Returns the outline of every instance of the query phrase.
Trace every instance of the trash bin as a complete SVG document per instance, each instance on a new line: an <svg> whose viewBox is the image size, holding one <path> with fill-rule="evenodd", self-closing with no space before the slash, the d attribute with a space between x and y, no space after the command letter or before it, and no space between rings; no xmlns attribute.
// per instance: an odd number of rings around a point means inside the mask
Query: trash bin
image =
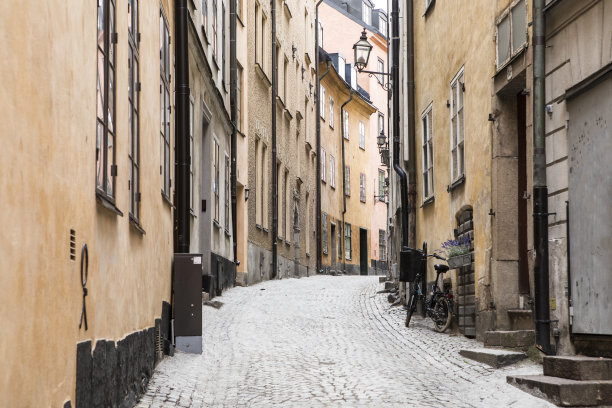
<svg viewBox="0 0 612 408"><path fill-rule="evenodd" d="M402 282L414 282L416 278L417 273L421 271L423 267L424 263L424 258L422 252L418 250L411 248L403 247L400 253L400 275L399 280Z"/></svg>

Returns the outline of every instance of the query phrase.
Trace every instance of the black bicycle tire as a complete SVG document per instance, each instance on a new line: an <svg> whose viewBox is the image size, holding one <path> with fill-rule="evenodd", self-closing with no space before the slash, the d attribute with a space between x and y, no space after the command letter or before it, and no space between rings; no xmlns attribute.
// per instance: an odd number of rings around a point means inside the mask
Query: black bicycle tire
<svg viewBox="0 0 612 408"><path fill-rule="evenodd" d="M407 313L406 317L405 326L408 327L411 320L411 317L416 307L415 308L416 297L415 293L412 293L409 300Z"/></svg>
<svg viewBox="0 0 612 408"><path fill-rule="evenodd" d="M436 331L442 333L446 331L450 325L452 320L452 314L450 310L450 306L448 300L444 297L440 297L436 302L434 306L434 324ZM437 320L437 309L438 305L444 305L442 306L446 311L446 317L441 325L442 321Z"/></svg>

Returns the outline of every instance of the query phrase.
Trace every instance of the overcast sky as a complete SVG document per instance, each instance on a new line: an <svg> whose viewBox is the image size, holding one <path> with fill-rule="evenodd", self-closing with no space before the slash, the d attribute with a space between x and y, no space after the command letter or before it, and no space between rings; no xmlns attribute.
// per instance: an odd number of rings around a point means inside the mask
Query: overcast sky
<svg viewBox="0 0 612 408"><path fill-rule="evenodd" d="M373 1L375 4L375 8L380 8L386 11L387 9L387 0L373 0Z"/></svg>

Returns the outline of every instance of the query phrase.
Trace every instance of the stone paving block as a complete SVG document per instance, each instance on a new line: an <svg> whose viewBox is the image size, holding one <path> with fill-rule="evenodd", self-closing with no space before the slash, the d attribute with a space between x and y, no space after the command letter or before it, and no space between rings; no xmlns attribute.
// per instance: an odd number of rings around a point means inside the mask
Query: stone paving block
<svg viewBox="0 0 612 408"><path fill-rule="evenodd" d="M576 380L612 380L612 359L580 356L546 356L543 360L543 365L544 375Z"/></svg>
<svg viewBox="0 0 612 408"><path fill-rule="evenodd" d="M459 354L465 357L491 366L497 368L513 364L526 358L528 356L524 353L497 349L489 349L481 348L479 349L472 349L460 350Z"/></svg>

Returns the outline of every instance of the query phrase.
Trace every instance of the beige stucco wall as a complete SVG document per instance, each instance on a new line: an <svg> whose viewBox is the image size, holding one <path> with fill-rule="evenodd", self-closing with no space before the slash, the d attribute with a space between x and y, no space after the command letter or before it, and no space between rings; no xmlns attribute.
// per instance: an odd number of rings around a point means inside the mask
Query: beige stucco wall
<svg viewBox="0 0 612 408"><path fill-rule="evenodd" d="M281 174L278 192L278 217L289 220L289 225L280 223L278 235L284 239L278 242L279 269L284 276L296 263L313 271L315 265L314 226L314 211L311 219L306 220L306 194L312 199L311 209L315 209L315 163L312 151L314 144L314 97L310 84L314 84L314 1L290 4L276 2L277 30L277 42L279 46L278 94L283 102L275 101L277 124L277 163ZM248 144L248 185L250 189L248 204L248 284L270 277L272 242L272 145L271 110L273 106L271 99L272 64L271 41L271 10L268 2L259 2L258 27L261 23L261 12L267 16L265 32L265 54L262 61L263 71L259 68L256 58L256 36L261 42L261 31L256 35L255 4L250 2L245 9L247 35L245 47L248 51L245 69L245 81L249 83L247 94L248 114L245 119ZM261 183L261 169L256 169L255 140L267 147L265 155L265 183ZM296 204L299 227L299 246L296 252L293 219ZM264 212L262 226L257 225L256 209L257 201ZM304 239L311 239L310 248L311 256L306 255ZM284 58L288 60L287 79L284 78ZM288 188L284 188L284 172L288 172L287 182ZM260 269L260 256L265 258ZM285 82L287 86L286 97L284 90ZM290 205L283 205L286 200ZM311 60L307 60L306 53Z"/></svg>
<svg viewBox="0 0 612 408"><path fill-rule="evenodd" d="M379 82L377 77L372 77L365 73L357 73L357 81L360 86L369 93L371 104L378 110L372 113L367 123L366 138L366 151L368 155L367 183L366 194L371 198L378 193L378 169L383 169L388 174L387 169L382 165L376 142L378 134L378 112L382 113L385 117L384 124L384 132L388 135L387 121L388 117L388 93ZM319 7L319 13L324 35L323 48L329 53L341 53L345 58L347 63L354 63L353 45L358 41L364 26L343 14L331 5L324 2ZM387 205L379 200L368 200L368 205L370 209L368 228L370 232L370 250L369 259L380 259L379 248L379 230L387 230ZM367 30L368 41L373 45L368 66L364 69L372 71L378 71L377 62L379 58L383 60L385 71L389 71L388 62L387 38L382 36L372 28ZM384 77L384 82L387 83L388 77Z"/></svg>
<svg viewBox="0 0 612 408"><path fill-rule="evenodd" d="M327 213L328 252L322 252L322 264L327 267L333 266L337 262L358 267L360 263L360 242L359 229L362 228L368 231L368 266L371 258L370 253L371 238L372 233L369 220L373 204L373 196L367 184L369 168L369 156L367 151L359 147L359 124L361 120L368 130L370 118L375 109L355 92L353 98L345 107L349 117L349 138L343 140L342 135L341 106L350 98L350 92L346 84L338 75L333 67L320 83L326 89L325 118L321 120L321 147L326 150L325 181L321 181L322 212ZM342 163L342 142L345 149L345 163L350 169L350 196L346 196L346 212L343 218L343 199L344 193ZM351 224L351 256L348 260L344 254L344 223ZM332 241L337 239L337 231L340 224L342 225L341 245L336 246L342 249L342 258L337 257L332 260ZM366 174L366 203L360 201L360 173ZM332 189L330 155L335 158L335 188ZM331 96L334 100L334 127L330 127L330 117L329 100ZM324 72L328 69L326 64L322 62L320 71ZM332 236L331 223L336 225L336 234ZM342 266L338 264L338 270L343 270Z"/></svg>
<svg viewBox="0 0 612 408"><path fill-rule="evenodd" d="M61 406L69 399L74 402L76 367L76 344L81 341L102 339L119 340L128 334L154 325L154 319L160 316L162 300L169 301L172 252L172 209L160 196L159 103L159 4L142 4L140 12L142 40L140 45L141 83L141 223L147 235L138 233L129 223L127 71L127 4L120 0L117 5L117 93L116 112L118 178L116 186L116 205L125 215L119 216L103 208L95 199L96 47L97 10L95 4L72 4L68 14L64 2L3 2L0 6L0 24L3 39L0 87L3 96L2 109L5 114L0 130L5 142L0 152L0 178L3 232L0 236L0 312L4 318L0 355L4 368L0 378L0 406ZM87 305L88 331L78 328L82 304L82 292L79 272L80 250L84 243L89 248L89 269ZM69 229L76 230L77 260L69 259ZM168 0L161 1L173 33L173 11ZM28 25L16 16L29 15Z"/></svg>

